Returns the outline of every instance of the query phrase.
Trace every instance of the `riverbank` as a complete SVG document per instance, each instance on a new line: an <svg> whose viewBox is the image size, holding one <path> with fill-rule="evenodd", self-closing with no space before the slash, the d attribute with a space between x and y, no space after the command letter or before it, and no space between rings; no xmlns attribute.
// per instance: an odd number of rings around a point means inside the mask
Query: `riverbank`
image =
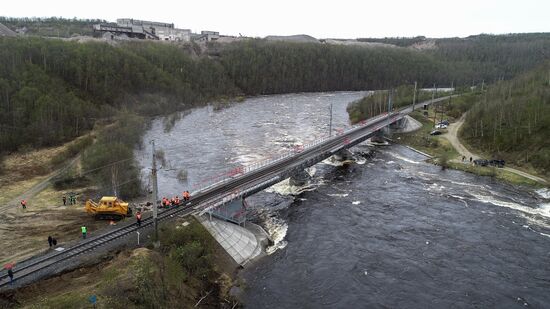
<svg viewBox="0 0 550 309"><path fill-rule="evenodd" d="M480 157L469 152L465 152L462 148L467 149L463 146L456 149L457 139L452 137L456 135L461 120L454 119L455 123L451 123L447 129L438 129L444 134L438 135L429 135L433 130L434 123L432 119L433 115L431 110L426 117L421 111L415 111L410 115L415 119L421 123L422 127L413 132L398 134L392 138L398 143L403 144L428 154L434 158L429 159L432 163L482 176L488 176L518 185L526 185L534 187L541 187L545 186L538 181L513 172L508 169L503 169L492 167L484 167L472 165L469 161L470 156L475 159ZM441 116L443 118L449 118L453 121L451 117ZM462 156L467 157L463 163Z"/></svg>
<svg viewBox="0 0 550 309"><path fill-rule="evenodd" d="M479 155L479 149L474 150L477 153L473 153L468 149L475 149L470 145L467 147L465 146L463 141L459 139L459 133L464 123L466 112L458 121L449 125L448 129L448 133L443 135L463 157L468 158L478 159L483 157ZM533 181L537 182L542 185L546 185L548 184L547 180L537 176L518 169L510 167L510 163L507 163L507 166L503 169L514 174L518 176L527 178ZM490 156L485 155L485 159L490 158Z"/></svg>
<svg viewBox="0 0 550 309"><path fill-rule="evenodd" d="M34 150L30 149L12 153L3 160L3 172L0 176L0 181L7 189L0 193L1 209L0 237L5 240L3 244L11 249L0 252L0 262L8 262L15 263L48 250L48 237L53 236L60 246L78 239L80 227L84 225L91 232L95 233L109 226L109 221L96 220L84 210L84 204L87 199L95 199L103 195L112 195L115 188L120 197L139 197L141 186L138 169L133 161L133 145L141 141L141 129L145 127L142 118L120 115L108 121L99 121L93 130L71 141L59 146ZM68 201L71 195L76 197L76 203L72 204ZM24 210L19 203L24 200L28 203ZM61 199L66 196L66 203Z"/></svg>

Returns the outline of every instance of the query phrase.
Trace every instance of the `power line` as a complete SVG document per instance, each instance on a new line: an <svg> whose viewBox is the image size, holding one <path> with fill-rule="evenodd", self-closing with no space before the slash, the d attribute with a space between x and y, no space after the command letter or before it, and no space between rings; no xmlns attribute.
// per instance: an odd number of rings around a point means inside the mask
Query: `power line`
<svg viewBox="0 0 550 309"><path fill-rule="evenodd" d="M85 175L98 170L120 163L134 159L135 158L131 157L129 158L128 158L110 163L96 168L84 171L78 174L82 175Z"/></svg>

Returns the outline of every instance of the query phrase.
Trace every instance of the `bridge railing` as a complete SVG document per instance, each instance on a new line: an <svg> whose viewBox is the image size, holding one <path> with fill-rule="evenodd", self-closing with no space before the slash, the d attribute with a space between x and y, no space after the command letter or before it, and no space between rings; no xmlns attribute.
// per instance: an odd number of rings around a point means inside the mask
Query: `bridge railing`
<svg viewBox="0 0 550 309"><path fill-rule="evenodd" d="M238 176L246 174L285 159L305 150L316 146L340 135L349 133L349 132L363 127L370 124L374 121L387 116L387 113L374 117L366 121L363 121L344 130L337 134L330 137L328 136L324 136L302 145L297 145L292 149L271 157L246 165L241 165L235 166L221 174L208 178L197 183L192 186L193 193L202 192L212 187L222 184L231 180Z"/></svg>
<svg viewBox="0 0 550 309"><path fill-rule="evenodd" d="M251 172L285 159L305 150L316 146L327 141L328 140L343 135L348 134L353 131L357 130L386 118L390 117L391 121L395 121L398 117L402 116L401 113L409 107L405 107L400 109L396 110L389 114L386 112L354 125L331 136L324 136L302 145L297 145L292 149L277 155L269 157L251 164L245 165L238 165L231 168L220 174L194 184L192 187L193 193L202 192L210 188L227 182L237 177ZM379 130L388 125L384 123L373 128L374 131Z"/></svg>
<svg viewBox="0 0 550 309"><path fill-rule="evenodd" d="M338 136L344 135L371 125L384 119L389 119L389 124L405 116L404 112L412 107L406 106L389 113L386 112L366 120L360 122L344 130L339 131L338 133L332 136L324 136L302 145L296 146L292 149L275 156L270 157L248 165L238 165L217 176L212 177L206 180L193 185L193 194L205 191L210 188L227 182L235 178L259 169L295 155L298 153L316 146ZM371 128L370 132L379 130L388 125L388 122L384 121ZM433 100L430 100L425 102L417 103L416 106L423 104L429 104L441 101L448 97L444 97ZM231 200L235 196L228 195L221 201ZM353 143L356 139L352 140L346 140L345 144Z"/></svg>

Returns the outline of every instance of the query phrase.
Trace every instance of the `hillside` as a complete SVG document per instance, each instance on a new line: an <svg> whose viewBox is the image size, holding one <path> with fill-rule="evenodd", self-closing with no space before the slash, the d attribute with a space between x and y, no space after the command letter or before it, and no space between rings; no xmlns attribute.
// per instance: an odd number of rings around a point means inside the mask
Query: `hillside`
<svg viewBox="0 0 550 309"><path fill-rule="evenodd" d="M289 42L308 43L319 43L319 40L311 36L303 34L298 35L279 36L275 35L266 36L265 39L269 41L285 41Z"/></svg>
<svg viewBox="0 0 550 309"><path fill-rule="evenodd" d="M509 79L527 70L532 69L547 59L550 54L550 33L527 33L513 34L496 35L484 34L470 36L463 38L449 38L433 39L420 36L415 37L379 38L361 38L356 41L392 45L407 48L420 50L447 64L448 68L442 77L446 80L453 80L461 84L469 82L463 78L467 75L470 79L469 83L478 83L484 80L486 84L495 82L502 79Z"/></svg>
<svg viewBox="0 0 550 309"><path fill-rule="evenodd" d="M12 38L0 37L0 150L0 157L7 152L60 145L86 133L102 121L124 120L100 135L89 151L83 157L85 168L94 168L117 158L130 156L140 139L139 134L150 116L165 114L241 95L252 95L303 92L380 89L417 82L420 88L434 85L470 85L483 79L488 83L495 80L506 79L526 71L545 60L544 55L550 54L550 36L544 33L506 36L485 36L463 39L438 40L436 49L421 51L408 48L371 48L313 43L280 42L257 39L227 44L209 43L204 50L193 44L164 44L148 41L132 41L110 44L101 41L77 42L28 36ZM134 166L121 166L130 180L137 173ZM73 25L72 21L64 20L59 23ZM464 53L452 53L453 48ZM106 181L110 175L103 175Z"/></svg>
<svg viewBox="0 0 550 309"><path fill-rule="evenodd" d="M547 178L550 174L550 141L548 133L550 132L550 65L546 64L530 72L519 76L509 81L500 82L490 86L483 99L476 103L468 113L460 136L469 145L486 153L491 157L502 158L513 164L529 169L534 168Z"/></svg>
<svg viewBox="0 0 550 309"><path fill-rule="evenodd" d="M94 19L69 19L53 17L47 18L13 18L0 16L0 23L2 23L13 31L19 29L27 35L32 35L50 37L70 37L76 35L93 35L92 25L99 23L106 23L106 20Z"/></svg>

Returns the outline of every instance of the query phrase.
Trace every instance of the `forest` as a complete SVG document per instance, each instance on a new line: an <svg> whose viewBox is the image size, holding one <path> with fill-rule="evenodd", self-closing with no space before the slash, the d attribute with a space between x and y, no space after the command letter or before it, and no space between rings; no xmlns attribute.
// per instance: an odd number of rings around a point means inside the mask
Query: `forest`
<svg viewBox="0 0 550 309"><path fill-rule="evenodd" d="M417 43L425 42L426 38L425 36L417 36L415 37L396 37L374 38L357 38L357 41L362 42L381 43L394 45L402 47L407 47Z"/></svg>
<svg viewBox="0 0 550 309"><path fill-rule="evenodd" d="M89 131L100 121L112 121L121 117L139 118L146 122L149 117L185 109L232 97L266 94L322 91L387 89L399 85L412 85L416 80L420 88L435 84L439 87L454 85L463 86L507 80L525 72L544 62L550 52L550 37L546 34L485 36L462 39L437 40L438 49L422 51L398 47L366 48L362 47L307 43L275 42L257 39L228 44L210 43L204 48L194 43L174 44L140 41L120 41L110 44L99 40L86 42L28 36L14 38L0 37L0 155L10 152L56 145L69 141ZM49 20L54 25L72 24L70 20ZM94 162L107 162L109 158L97 159L88 158L90 169ZM117 145L126 148L125 153L137 145L125 142ZM121 141L134 140L133 135L128 138L117 138ZM99 147L106 143L100 142L92 146ZM131 170L131 166L124 167L120 170ZM112 140L108 136L98 141ZM96 21L77 21L84 24Z"/></svg>
<svg viewBox="0 0 550 309"><path fill-rule="evenodd" d="M106 23L106 20L94 19L79 19L75 18L71 19L56 17L41 18L37 17L29 18L28 17L20 18L6 17L0 16L0 22L13 30L20 29L25 29L25 33L29 35L33 35L49 37L60 37L65 38L77 35L93 35L92 25L99 23Z"/></svg>
<svg viewBox="0 0 550 309"><path fill-rule="evenodd" d="M546 64L538 68L508 81L503 81L490 85L479 101L469 111L466 117L465 123L460 133L462 138L469 144L485 152L492 157L503 159L528 168L535 168L543 174L550 175L550 169L550 65Z"/></svg>
<svg viewBox="0 0 550 309"><path fill-rule="evenodd" d="M394 111L403 107L412 105L413 100L417 103L439 97L448 96L455 93L434 90L436 91L417 89L416 95L414 85L401 85L401 86L387 90L376 90L363 98L349 104L347 108L351 124L354 124L366 119L388 112L390 97L391 95L391 110Z"/></svg>

